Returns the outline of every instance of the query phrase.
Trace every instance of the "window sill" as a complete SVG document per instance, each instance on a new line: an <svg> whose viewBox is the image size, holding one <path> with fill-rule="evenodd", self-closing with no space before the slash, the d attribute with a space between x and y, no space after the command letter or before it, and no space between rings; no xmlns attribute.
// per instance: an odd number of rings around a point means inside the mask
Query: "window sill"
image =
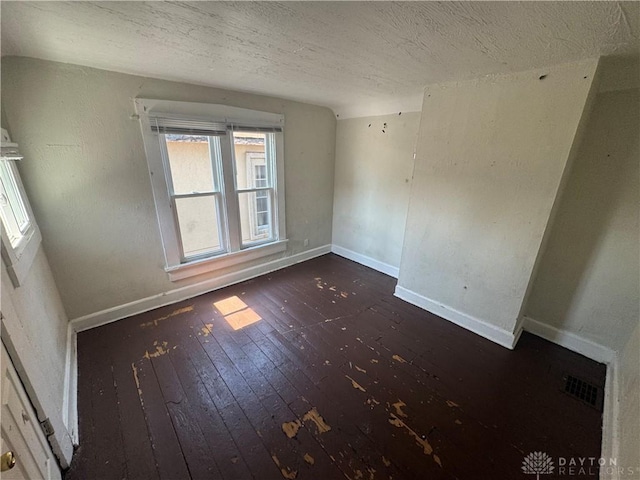
<svg viewBox="0 0 640 480"><path fill-rule="evenodd" d="M285 251L287 246L288 240L282 240L275 242L249 248L243 250L214 257L165 268L171 281L176 281L226 268L277 253Z"/></svg>
<svg viewBox="0 0 640 480"><path fill-rule="evenodd" d="M5 245L3 237L2 252L2 256L7 268L7 271L12 281L14 288L18 288L24 283L34 261L42 240L41 234L37 226L33 225L30 231L15 249L9 246Z"/></svg>

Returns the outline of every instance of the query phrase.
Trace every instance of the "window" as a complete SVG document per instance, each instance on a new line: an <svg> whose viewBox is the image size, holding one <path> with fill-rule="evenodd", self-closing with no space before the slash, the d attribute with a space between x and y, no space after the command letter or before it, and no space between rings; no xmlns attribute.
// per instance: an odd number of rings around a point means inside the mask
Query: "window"
<svg viewBox="0 0 640 480"><path fill-rule="evenodd" d="M172 281L251 260L285 250L286 242L284 215L284 185L282 147L283 116L274 114L218 105L136 99L135 103L140 119L165 255L166 269Z"/></svg>
<svg viewBox="0 0 640 480"><path fill-rule="evenodd" d="M2 227L2 256L13 284L16 288L23 283L36 255L41 240L41 236L30 209L15 162L22 160L23 156L19 154L17 145L10 142L6 130L2 130L2 145L0 159L0 216Z"/></svg>
<svg viewBox="0 0 640 480"><path fill-rule="evenodd" d="M31 222L18 188L16 179L17 173L12 161L5 157L0 161L0 213L7 237L13 249L17 248L21 242L25 237L29 229Z"/></svg>

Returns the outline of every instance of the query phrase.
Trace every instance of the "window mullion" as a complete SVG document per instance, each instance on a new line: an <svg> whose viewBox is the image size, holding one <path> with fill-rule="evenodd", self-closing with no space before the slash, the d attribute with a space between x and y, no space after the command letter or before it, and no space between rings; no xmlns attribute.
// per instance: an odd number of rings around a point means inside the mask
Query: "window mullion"
<svg viewBox="0 0 640 480"><path fill-rule="evenodd" d="M240 251L241 243L240 218L238 197L236 193L234 161L233 134L225 137L221 137L221 144L224 187L227 217L227 229L229 241L229 251Z"/></svg>

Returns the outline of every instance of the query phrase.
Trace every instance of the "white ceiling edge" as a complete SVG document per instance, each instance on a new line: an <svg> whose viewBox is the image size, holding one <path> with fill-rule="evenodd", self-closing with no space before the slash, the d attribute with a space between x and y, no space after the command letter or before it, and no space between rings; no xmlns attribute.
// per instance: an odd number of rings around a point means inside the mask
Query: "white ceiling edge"
<svg viewBox="0 0 640 480"><path fill-rule="evenodd" d="M338 120L367 117L379 116L402 113L416 112L420 112L422 109L424 90L425 85L420 92L413 95L373 99L369 101L363 101L332 109Z"/></svg>

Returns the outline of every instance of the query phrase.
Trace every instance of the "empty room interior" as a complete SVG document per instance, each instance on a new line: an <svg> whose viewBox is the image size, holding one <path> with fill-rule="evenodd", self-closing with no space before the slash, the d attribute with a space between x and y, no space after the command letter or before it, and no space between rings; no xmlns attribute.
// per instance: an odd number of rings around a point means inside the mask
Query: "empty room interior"
<svg viewBox="0 0 640 480"><path fill-rule="evenodd" d="M1 154L2 284L1 476L8 479L537 479L640 479L640 171L640 2L39 2L1 1Z"/></svg>

